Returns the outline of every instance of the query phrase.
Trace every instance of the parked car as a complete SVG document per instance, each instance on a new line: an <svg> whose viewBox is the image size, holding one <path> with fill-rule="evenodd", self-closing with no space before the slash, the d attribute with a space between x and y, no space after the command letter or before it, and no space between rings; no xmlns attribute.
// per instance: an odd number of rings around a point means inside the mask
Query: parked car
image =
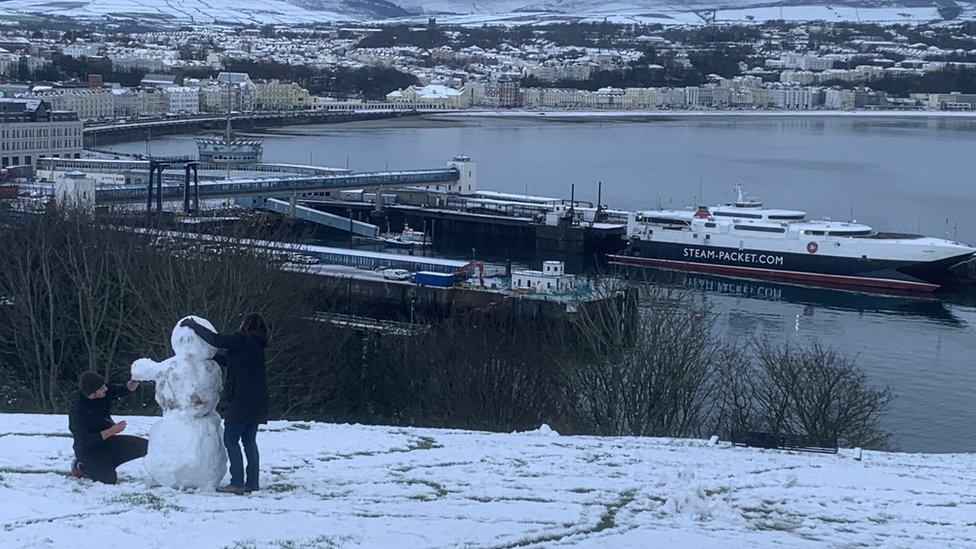
<svg viewBox="0 0 976 549"><path fill-rule="evenodd" d="M394 280L405 281L410 279L410 272L406 270L402 269L384 269L383 272L383 278L390 280Z"/></svg>

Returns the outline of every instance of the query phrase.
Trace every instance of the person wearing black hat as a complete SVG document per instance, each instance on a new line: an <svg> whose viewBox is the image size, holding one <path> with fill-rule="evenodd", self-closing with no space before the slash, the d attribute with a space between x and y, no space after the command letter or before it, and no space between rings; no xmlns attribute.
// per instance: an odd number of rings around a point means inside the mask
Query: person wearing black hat
<svg viewBox="0 0 976 549"><path fill-rule="evenodd" d="M73 446L76 458L72 464L72 473L76 478L85 477L107 484L115 484L119 481L115 470L120 464L146 456L148 448L148 440L139 437L119 434L126 428L126 421L114 422L110 415L110 408L113 400L126 396L136 389L140 382L132 380L123 385L106 385L104 378L96 372L86 371L79 378L80 393L69 411L69 429L74 439Z"/></svg>

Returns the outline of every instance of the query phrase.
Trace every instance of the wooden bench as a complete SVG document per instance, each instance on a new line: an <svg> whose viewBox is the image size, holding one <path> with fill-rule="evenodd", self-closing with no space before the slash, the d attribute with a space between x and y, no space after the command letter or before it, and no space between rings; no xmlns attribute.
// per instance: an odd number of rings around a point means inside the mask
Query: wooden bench
<svg viewBox="0 0 976 549"><path fill-rule="evenodd" d="M731 441L733 445L759 448L787 450L834 454L838 453L838 439L828 439L798 435L784 434L750 431L732 431Z"/></svg>

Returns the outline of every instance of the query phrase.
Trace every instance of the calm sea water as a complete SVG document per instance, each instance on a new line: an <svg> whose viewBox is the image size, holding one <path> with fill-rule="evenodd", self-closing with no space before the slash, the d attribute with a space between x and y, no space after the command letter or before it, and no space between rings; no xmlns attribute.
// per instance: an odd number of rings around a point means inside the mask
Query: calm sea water
<svg viewBox="0 0 976 549"><path fill-rule="evenodd" d="M771 206L802 209L814 216L857 220L880 229L914 231L976 243L976 189L972 159L976 157L976 119L884 118L732 117L667 119L643 121L573 121L494 119L422 120L285 128L265 133L265 160L350 167L356 170L409 169L443 165L460 152L477 160L480 189L568 197L573 182L579 199L596 201L598 180L603 182L603 201L613 207L632 209L671 205L677 207L732 200L735 182ZM873 382L889 384L896 397L884 421L897 448L908 451L976 451L976 298L971 291L926 299L875 296L685 275L672 282L699 292L714 304L725 336L743 340L764 334L799 343L815 338L858 357ZM189 136L154 139L154 154L193 154L196 147ZM117 150L145 152L145 143L117 144Z"/></svg>

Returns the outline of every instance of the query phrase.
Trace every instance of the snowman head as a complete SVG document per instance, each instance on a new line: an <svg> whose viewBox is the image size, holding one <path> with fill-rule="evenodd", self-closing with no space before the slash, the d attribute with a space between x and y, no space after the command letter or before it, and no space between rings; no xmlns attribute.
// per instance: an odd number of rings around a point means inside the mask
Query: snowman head
<svg viewBox="0 0 976 549"><path fill-rule="evenodd" d="M205 319L191 315L180 320L173 329L171 337L171 345L177 356L184 357L197 361L210 360L216 353L216 349L201 338L190 328L179 325L187 318L191 318L198 324L216 333L216 331L212 324Z"/></svg>

